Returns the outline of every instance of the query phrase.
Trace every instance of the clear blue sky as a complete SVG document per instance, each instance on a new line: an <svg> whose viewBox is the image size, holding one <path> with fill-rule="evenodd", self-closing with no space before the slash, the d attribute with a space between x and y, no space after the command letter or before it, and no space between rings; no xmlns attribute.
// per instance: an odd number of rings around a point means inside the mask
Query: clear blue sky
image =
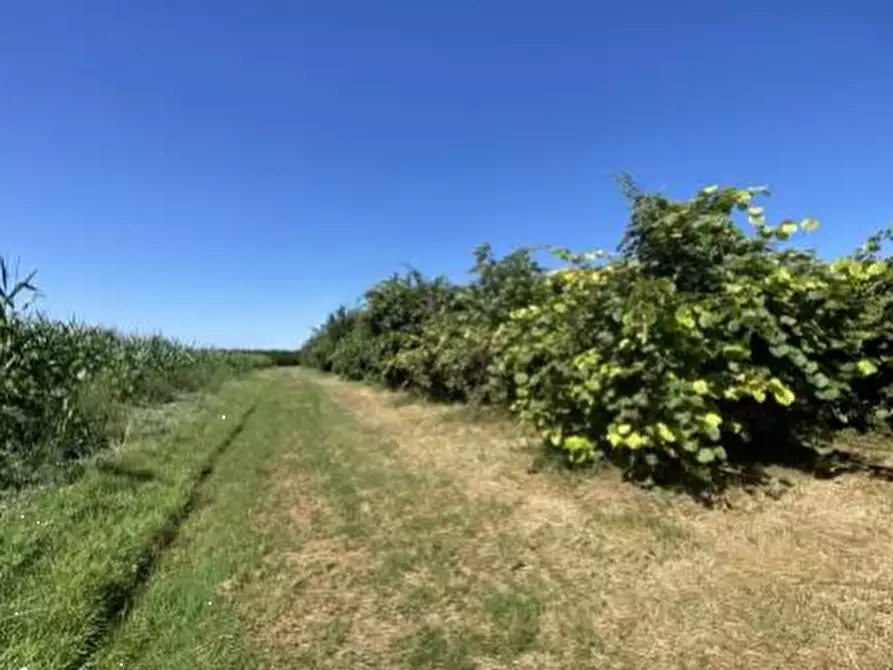
<svg viewBox="0 0 893 670"><path fill-rule="evenodd" d="M161 1L6 0L0 4L0 252L36 269L49 313L226 346L295 346L332 309L406 263L459 278L471 264L471 247L488 240L501 253L525 244L554 243L582 250L616 245L627 214L611 175L629 170L646 186L682 196L707 183L770 184L776 191L766 210L773 217L813 215L823 224L811 243L828 256L848 251L893 215L893 2L779 0L751 2L524 0Z"/></svg>

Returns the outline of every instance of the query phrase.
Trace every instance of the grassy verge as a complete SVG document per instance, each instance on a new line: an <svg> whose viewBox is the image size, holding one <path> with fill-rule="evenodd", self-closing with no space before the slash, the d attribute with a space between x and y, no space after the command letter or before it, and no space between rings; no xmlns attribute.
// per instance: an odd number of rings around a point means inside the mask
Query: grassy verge
<svg viewBox="0 0 893 670"><path fill-rule="evenodd" d="M513 659L532 643L538 623L540 584L521 576L498 581L506 588L496 588L484 573L479 580L462 571L463 556L468 557L478 529L506 511L499 501L472 507L445 473L417 471L407 467L390 442L364 428L348 411L332 401L327 390L301 374L297 393L302 399L301 428L293 437L295 446L282 461L266 526L280 529L263 573L244 583L239 591L242 609L253 622L252 634L265 652L265 667L311 668L400 667L468 667L475 655L489 653L501 658ZM498 551L511 552L507 544Z"/></svg>
<svg viewBox="0 0 893 670"><path fill-rule="evenodd" d="M782 467L775 473L789 481L785 491L730 492L728 508L708 510L685 497L630 487L612 470L580 478L560 471L527 472L534 454L519 447L513 425L461 420L462 408L398 403L402 396L328 379L304 376L327 394L315 423L326 428L294 455L300 476L290 487L290 527L276 577L268 577L254 591L268 613L262 639L280 655L265 667L538 668L840 668L888 668L893 635L893 490L888 482L860 470L826 481ZM284 596L269 586L276 582L290 584Z"/></svg>
<svg viewBox="0 0 893 670"><path fill-rule="evenodd" d="M294 426L306 418L300 414L301 401L280 373L271 373L276 382L269 386L252 419L251 428L218 459L213 473L198 488L196 506L179 531L175 540L157 565L129 616L108 638L87 667L98 668L124 667L145 669L190 668L231 668L240 670L266 666L258 663L257 651L236 608L228 597L231 588L259 568L270 542L275 542L277 530L258 522L273 502L268 492L283 451L295 446L292 439Z"/></svg>
<svg viewBox="0 0 893 670"><path fill-rule="evenodd" d="M65 669L80 667L99 646L131 601L134 590L150 571L157 555L174 534L178 521L194 503L194 490L221 451L238 436L259 394L269 383L262 374L228 384L215 395L204 397L183 422L177 415L161 418L161 425L132 436L125 447L93 459L79 478L67 485L6 497L0 510L0 604L0 667Z"/></svg>
<svg viewBox="0 0 893 670"><path fill-rule="evenodd" d="M541 584L521 574L494 582L488 575L478 584L455 585L455 576L478 531L507 510L499 501L472 509L449 477L406 469L387 441L378 440L328 397L328 392L302 375L281 374L259 407L250 431L225 454L201 489L201 503L158 565L132 613L94 657L90 667L190 668L465 667L477 654L510 660L527 651L535 641L542 603ZM452 627L458 617L470 615L456 632ZM509 556L513 548L507 543L499 551Z"/></svg>
<svg viewBox="0 0 893 670"><path fill-rule="evenodd" d="M500 420L469 421L461 408L400 402L401 396L298 371L277 370L231 386L175 433L204 455L187 458L171 439L150 441L134 451L156 463L142 467L184 483L179 496L164 497L171 518L183 517L170 544L153 560L109 628L91 637L81 610L56 606L54 628L33 615L29 636L13 638L19 652L37 650L31 657L0 656L0 667L179 668L238 669L391 668L459 670L601 668L841 668L888 669L893 636L893 494L889 483L854 472L825 482L788 470L789 486L779 501L768 495L729 494L730 508L710 510L669 492L646 492L622 482L615 471L581 477L547 468L534 474L528 467L534 454L518 447L516 429ZM51 555L39 545L19 554L14 573L34 576L29 590L4 577L4 603L36 593L44 602L83 593L74 577L113 571L124 564L122 531L109 523L119 496L148 541L159 536L134 510L149 510L155 480L142 478L139 484L112 479L95 509L79 497L80 521L68 520ZM243 432L223 450L228 435L212 414L225 404L245 414L261 390L263 394ZM65 658L51 655L63 631L81 631L79 652ZM47 571L56 584L55 590L36 579ZM216 431L217 440L203 439L201 431Z"/></svg>

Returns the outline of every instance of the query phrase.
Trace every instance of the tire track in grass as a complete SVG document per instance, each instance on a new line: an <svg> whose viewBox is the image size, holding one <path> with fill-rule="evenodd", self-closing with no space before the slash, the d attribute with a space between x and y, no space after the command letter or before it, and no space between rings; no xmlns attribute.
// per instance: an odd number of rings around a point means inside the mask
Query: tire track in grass
<svg viewBox="0 0 893 670"><path fill-rule="evenodd" d="M198 489L201 502L184 521L170 547L161 555L127 618L109 637L104 647L90 661L89 668L125 667L134 670L166 670L170 668L247 670L259 667L255 653L241 615L230 598L230 586L241 582L263 562L264 549L273 540L264 534L256 516L270 505L266 491L275 474L281 452L295 447L290 438L302 401L300 393L294 393L286 373L278 372L270 384L251 423L250 430L219 458L214 469Z"/></svg>
<svg viewBox="0 0 893 670"><path fill-rule="evenodd" d="M100 620L105 625L101 625L85 640L82 651L65 666L65 670L77 670L89 665L90 659L119 626L125 623L129 612L153 574L163 555L175 540L181 527L199 505L201 487L212 474L218 461L238 438L242 435L249 420L256 411L258 404L256 399L247 409L238 423L213 451L197 475L188 496L181 507L172 513L148 544L135 563L136 568L131 579L123 583L110 584L100 598L102 605Z"/></svg>
<svg viewBox="0 0 893 670"><path fill-rule="evenodd" d="M258 373L226 384L216 392L193 397L193 401L168 416L163 427L138 425L132 439L125 445L104 452L85 463L82 475L66 483L32 490L0 499L0 668L63 669L76 665L111 626L109 601L134 582L137 565L177 511L182 509L211 458L237 427L250 406L271 385L268 374Z"/></svg>
<svg viewBox="0 0 893 670"><path fill-rule="evenodd" d="M875 550L887 547L875 496L823 503L809 482L783 506L772 503L740 515L710 513L683 500L629 487L609 473L578 480L561 472L531 476L507 429L462 421L454 410L427 405L396 407L397 396L298 372L283 372L265 397L248 433L222 457L202 493L209 501L187 520L130 617L89 667L101 668L221 670L401 668L455 670L533 670L648 667L667 668L843 667L847 651L859 650L864 668L888 668L883 622L869 620L866 610L873 600L840 583L825 589L815 579L844 573L864 587L870 575L883 588L887 562ZM799 564L803 585L792 589L783 574L808 553L811 565ZM852 631L830 620L846 612ZM821 547L843 552L822 561ZM743 566L766 575L738 575Z"/></svg>

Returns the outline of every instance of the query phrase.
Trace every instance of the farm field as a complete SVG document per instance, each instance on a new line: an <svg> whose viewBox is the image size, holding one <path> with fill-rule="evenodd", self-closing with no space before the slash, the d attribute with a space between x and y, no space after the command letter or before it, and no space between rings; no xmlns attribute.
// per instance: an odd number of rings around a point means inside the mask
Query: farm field
<svg viewBox="0 0 893 670"><path fill-rule="evenodd" d="M0 2L0 254L0 670L893 670L893 175L892 88L877 85L893 68L888 8L825 3L806 12L736 3L531 3L160 3Z"/></svg>
<svg viewBox="0 0 893 670"><path fill-rule="evenodd" d="M255 372L194 399L142 412L127 445L96 458L76 481L3 498L0 586L0 667L27 668L759 668L888 668L893 634L893 484L881 477L885 443L863 438L857 448L878 460L874 470L821 479L793 469L771 468L771 481L750 491L732 487L712 509L680 493L644 489L622 481L616 468L576 473L546 462L524 446L514 422L473 416L460 406L435 405L303 369L279 368Z"/></svg>

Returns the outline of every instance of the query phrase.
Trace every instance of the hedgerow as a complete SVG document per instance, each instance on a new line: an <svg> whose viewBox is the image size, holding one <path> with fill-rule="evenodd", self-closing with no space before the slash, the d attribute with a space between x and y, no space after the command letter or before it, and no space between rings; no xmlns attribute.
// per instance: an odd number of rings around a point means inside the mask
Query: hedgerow
<svg viewBox="0 0 893 670"><path fill-rule="evenodd" d="M843 427L865 431L890 420L893 397L893 264L880 253L891 231L879 232L854 253L828 263L814 252L786 245L791 238L818 226L812 218L769 225L758 200L768 194L766 188L707 187L688 200L675 201L661 195L644 193L628 180L623 186L631 205L631 218L616 253L551 250L565 266L549 272L532 260L531 250L523 249L497 261L486 245L476 250L475 279L465 286L425 278L416 271L381 282L366 293L359 307L335 311L301 350L302 362L350 377L414 390L429 397L502 404L578 463L606 457L621 464L630 475L650 482L681 474L702 482L715 482L730 455L798 449L822 450ZM753 230L748 234L735 218L742 213Z"/></svg>

